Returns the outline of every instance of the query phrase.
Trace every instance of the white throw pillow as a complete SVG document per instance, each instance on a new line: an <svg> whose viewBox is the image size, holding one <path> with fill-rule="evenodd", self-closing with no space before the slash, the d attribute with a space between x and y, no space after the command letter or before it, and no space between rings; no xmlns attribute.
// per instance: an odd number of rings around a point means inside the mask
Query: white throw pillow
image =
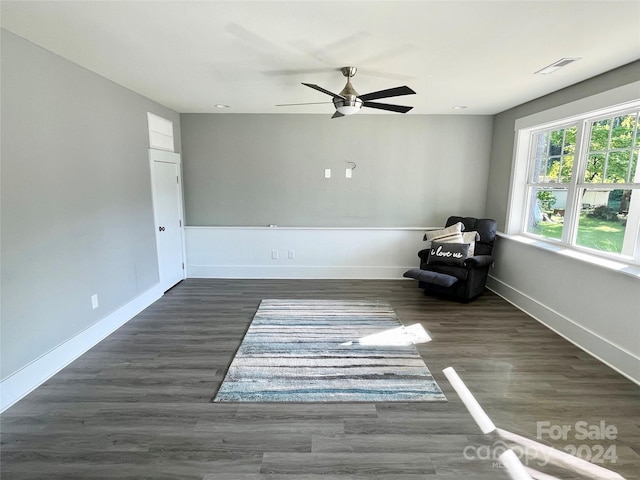
<svg viewBox="0 0 640 480"><path fill-rule="evenodd" d="M424 236L424 241L427 242L426 248L430 248L433 241L444 243L463 243L462 231L464 227L462 222L457 223L443 229L437 230L427 231Z"/></svg>
<svg viewBox="0 0 640 480"><path fill-rule="evenodd" d="M468 254L468 258L474 256L475 252L475 242L481 239L477 231L470 231L468 232L463 232L462 235L463 239L462 243L468 244L470 245Z"/></svg>

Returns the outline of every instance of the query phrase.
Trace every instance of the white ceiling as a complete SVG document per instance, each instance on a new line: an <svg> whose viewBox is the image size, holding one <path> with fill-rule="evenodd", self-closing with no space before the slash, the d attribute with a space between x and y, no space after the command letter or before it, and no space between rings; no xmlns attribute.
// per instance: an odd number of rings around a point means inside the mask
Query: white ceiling
<svg viewBox="0 0 640 480"><path fill-rule="evenodd" d="M261 113L334 113L332 104L279 107L275 104L331 101L330 97L300 84L311 82L338 93L345 84L338 67L353 65L360 68L352 83L360 94L407 84L418 94L381 101L415 106L410 114L494 114L640 58L640 1L450 1L113 1L1 1L2 27L178 112ZM583 58L552 75L542 76L533 73L563 57ZM230 109L216 110L215 104L229 104ZM451 110L460 104L469 107L464 110ZM366 109L366 113L395 114Z"/></svg>

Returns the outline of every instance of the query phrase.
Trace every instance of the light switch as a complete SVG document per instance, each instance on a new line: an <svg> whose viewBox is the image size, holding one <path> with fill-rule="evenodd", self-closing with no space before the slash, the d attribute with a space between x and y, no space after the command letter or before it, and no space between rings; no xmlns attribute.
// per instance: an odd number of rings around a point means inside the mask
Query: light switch
<svg viewBox="0 0 640 480"><path fill-rule="evenodd" d="M324 174L325 178L331 178L331 170L332 169L328 168L326 170L325 168Z"/></svg>
<svg viewBox="0 0 640 480"><path fill-rule="evenodd" d="M346 168L345 173L345 178L352 178L352 169L350 168Z"/></svg>

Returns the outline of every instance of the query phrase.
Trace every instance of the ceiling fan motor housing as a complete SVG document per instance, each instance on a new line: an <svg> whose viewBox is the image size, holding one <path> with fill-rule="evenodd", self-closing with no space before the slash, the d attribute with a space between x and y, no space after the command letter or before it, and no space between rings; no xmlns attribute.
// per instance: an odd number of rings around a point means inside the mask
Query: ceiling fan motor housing
<svg viewBox="0 0 640 480"><path fill-rule="evenodd" d="M348 106L351 107L355 107L359 109L362 105L363 101L355 96L350 95L348 96L344 96L344 98L334 97L333 102L336 108Z"/></svg>
<svg viewBox="0 0 640 480"><path fill-rule="evenodd" d="M348 78L345 86L341 92L339 93L340 97L334 97L333 100L334 105L341 113L345 112L354 113L362 107L363 101L358 96L358 92L353 87ZM347 77L347 73L345 73L343 68L343 72ZM353 74L355 74L354 70Z"/></svg>

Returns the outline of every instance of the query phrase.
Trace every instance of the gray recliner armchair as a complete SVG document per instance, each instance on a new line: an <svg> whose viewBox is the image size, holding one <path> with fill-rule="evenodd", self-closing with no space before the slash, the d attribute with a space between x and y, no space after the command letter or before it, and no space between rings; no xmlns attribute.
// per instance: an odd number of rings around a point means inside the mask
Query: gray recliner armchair
<svg viewBox="0 0 640 480"><path fill-rule="evenodd" d="M420 260L420 268L407 271L404 276L418 280L418 286L424 289L425 293L448 297L465 302L472 300L482 294L485 288L488 273L494 261L492 254L497 228L497 222L492 219L479 219L471 217L450 216L445 225L455 230L456 224L462 223L461 230L475 238L474 250L473 255L468 256L468 245L454 239L456 243L450 244L446 238L442 241L446 243L433 242L432 246L417 253ZM452 233L453 238L458 234ZM477 235L470 233L477 231ZM427 240L428 232L424 238Z"/></svg>

